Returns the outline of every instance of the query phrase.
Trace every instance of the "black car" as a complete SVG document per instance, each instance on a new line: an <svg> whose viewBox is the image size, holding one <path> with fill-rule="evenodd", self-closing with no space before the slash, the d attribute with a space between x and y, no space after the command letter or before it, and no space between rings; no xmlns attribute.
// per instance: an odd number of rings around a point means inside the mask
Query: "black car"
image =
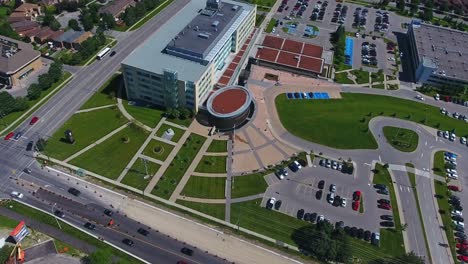
<svg viewBox="0 0 468 264"><path fill-rule="evenodd" d="M386 189L378 189L377 192L381 194L388 195L389 193L390 192Z"/></svg>
<svg viewBox="0 0 468 264"><path fill-rule="evenodd" d="M342 198L341 197L337 195L338 196L335 196L334 200L332 205L336 207L340 206L342 202Z"/></svg>
<svg viewBox="0 0 468 264"><path fill-rule="evenodd" d="M22 136L22 132L17 132L14 137L15 140L17 140Z"/></svg>
<svg viewBox="0 0 468 264"><path fill-rule="evenodd" d="M335 228L344 228L344 222L343 221L339 221L335 223Z"/></svg>
<svg viewBox="0 0 468 264"><path fill-rule="evenodd" d="M364 238L364 229L360 228L359 230L358 228L357 234L357 238L362 239Z"/></svg>
<svg viewBox="0 0 468 264"><path fill-rule="evenodd" d="M193 250L185 247L181 249L181 252L184 254L191 256L193 255Z"/></svg>
<svg viewBox="0 0 468 264"><path fill-rule="evenodd" d="M371 239L371 232L368 230L364 232L364 240L366 241L370 241Z"/></svg>
<svg viewBox="0 0 468 264"><path fill-rule="evenodd" d="M374 188L381 189L387 189L387 186L383 184L376 184L375 183Z"/></svg>
<svg viewBox="0 0 468 264"><path fill-rule="evenodd" d="M108 216L112 216L113 214L113 212L111 210L107 209L105 209L104 212L104 214Z"/></svg>
<svg viewBox="0 0 468 264"><path fill-rule="evenodd" d="M352 237L356 237L358 233L358 229L356 227L352 227L350 230L350 234Z"/></svg>
<svg viewBox="0 0 468 264"><path fill-rule="evenodd" d="M296 172L300 169L295 165L297 164L292 163L287 166L292 170L290 171Z"/></svg>
<svg viewBox="0 0 468 264"><path fill-rule="evenodd" d="M325 182L326 181L323 180L319 181L318 186L319 189L323 189L325 184Z"/></svg>
<svg viewBox="0 0 468 264"><path fill-rule="evenodd" d="M467 239L467 237L464 233L460 232L455 232L455 236L459 238L466 239Z"/></svg>
<svg viewBox="0 0 468 264"><path fill-rule="evenodd" d="M112 57L116 54L116 51L112 51L109 56Z"/></svg>
<svg viewBox="0 0 468 264"><path fill-rule="evenodd" d="M306 167L307 166L307 162L306 161L302 159L299 159L297 160L299 164L303 167Z"/></svg>
<svg viewBox="0 0 468 264"><path fill-rule="evenodd" d="M59 217L62 218L66 215L61 211L59 210L55 210L54 214Z"/></svg>
<svg viewBox="0 0 468 264"><path fill-rule="evenodd" d="M303 219L305 221L310 221L310 213L305 213Z"/></svg>
<svg viewBox="0 0 468 264"><path fill-rule="evenodd" d="M149 231L143 228L139 228L137 231L138 233L144 236L147 236L149 233Z"/></svg>
<svg viewBox="0 0 468 264"><path fill-rule="evenodd" d="M457 225L457 227L456 225L454 229L456 229L454 230L460 232L464 232L464 228L462 226Z"/></svg>
<svg viewBox="0 0 468 264"><path fill-rule="evenodd" d="M394 223L391 221L383 221L379 223L381 224L380 225L384 227L394 227Z"/></svg>
<svg viewBox="0 0 468 264"><path fill-rule="evenodd" d="M91 230L93 230L97 227L95 225L89 222L88 222L84 224L84 227Z"/></svg>
<svg viewBox="0 0 468 264"><path fill-rule="evenodd" d="M310 222L312 223L316 223L318 215L318 214L314 212L315 213L311 213L310 216Z"/></svg>
<svg viewBox="0 0 468 264"><path fill-rule="evenodd" d="M126 238L122 240L122 244L123 243L129 246L133 246L134 242L131 240L127 238Z"/></svg>
<svg viewBox="0 0 468 264"><path fill-rule="evenodd" d="M383 215L380 217L382 220L393 221L393 216L391 215Z"/></svg>
<svg viewBox="0 0 468 264"><path fill-rule="evenodd" d="M316 193L316 198L317 200L321 200L321 199L323 195L323 191L322 190L318 190Z"/></svg>
<svg viewBox="0 0 468 264"><path fill-rule="evenodd" d="M279 210L282 204L282 202L283 201L280 200L276 201L276 202L274 206L275 209L278 210Z"/></svg>
<svg viewBox="0 0 468 264"><path fill-rule="evenodd" d="M463 211L463 207L460 205L455 205L454 204L453 209L459 211Z"/></svg>
<svg viewBox="0 0 468 264"><path fill-rule="evenodd" d="M298 209L297 216L298 219L302 219L303 218L305 211L304 213L304 209L300 209L299 211Z"/></svg>
<svg viewBox="0 0 468 264"><path fill-rule="evenodd" d="M35 142L31 141L27 144L26 151L31 151L33 147L34 143Z"/></svg>
<svg viewBox="0 0 468 264"><path fill-rule="evenodd" d="M454 215L456 216L452 216L452 219L459 222L464 222L464 218L458 215Z"/></svg>
<svg viewBox="0 0 468 264"><path fill-rule="evenodd" d="M78 190L74 188L69 188L68 191L69 193L75 196L79 196L81 192Z"/></svg>
<svg viewBox="0 0 468 264"><path fill-rule="evenodd" d="M386 204L390 205L390 200L386 199L379 199L378 202L382 204Z"/></svg>

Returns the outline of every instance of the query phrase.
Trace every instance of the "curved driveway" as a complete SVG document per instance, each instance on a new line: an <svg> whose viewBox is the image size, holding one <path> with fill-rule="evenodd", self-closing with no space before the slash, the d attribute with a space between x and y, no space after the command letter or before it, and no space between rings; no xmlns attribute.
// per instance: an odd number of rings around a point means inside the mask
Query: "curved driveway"
<svg viewBox="0 0 468 264"><path fill-rule="evenodd" d="M446 243L447 240L438 211L437 201L434 197L434 180L444 180L443 177L433 175L431 171L434 153L439 150L446 149L459 154L466 153L468 148L457 142L447 142L438 138L435 129L415 123L399 119L384 117L373 118L369 123L369 129L376 138L378 149L346 150L332 148L304 140L288 132L281 124L275 105L275 96L284 93L283 89L267 88L264 92L269 117L267 121L273 135L280 141L297 149L319 153L329 157L346 159L351 158L356 164L356 175L366 175L370 169L370 164L375 161L389 164L395 185L403 222L408 224L404 237L407 250L412 251L421 256L428 256L423 235L423 230L420 224L415 196L412 192L408 175L404 163L411 163L415 166L416 182L416 188L418 195L426 234L433 263L454 263L450 250L439 245L439 243ZM383 126L395 126L415 130L419 136L419 143L417 148L414 152L408 153L400 152L387 143L382 130ZM384 90L354 87L341 87L343 92L376 94L386 95L422 102L414 98L419 93L409 90L388 91ZM444 107L450 112L466 113L468 108L460 105L435 100L425 95L424 103L438 107ZM429 263L428 257L425 261Z"/></svg>

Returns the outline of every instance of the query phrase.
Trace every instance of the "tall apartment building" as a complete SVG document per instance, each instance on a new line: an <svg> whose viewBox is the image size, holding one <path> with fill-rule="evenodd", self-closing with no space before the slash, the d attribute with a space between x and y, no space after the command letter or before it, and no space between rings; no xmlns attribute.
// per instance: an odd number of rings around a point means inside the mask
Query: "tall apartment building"
<svg viewBox="0 0 468 264"><path fill-rule="evenodd" d="M414 76L417 83L436 85L452 85L461 86L468 85L468 33L443 27L426 24L414 20L409 27L408 31L408 35L410 50L409 58L414 69Z"/></svg>
<svg viewBox="0 0 468 264"><path fill-rule="evenodd" d="M140 101L161 107L187 107L197 111L199 105L205 101L213 87L222 75L222 71L233 57L231 55L238 52L255 26L256 6L228 0L223 1L215 0L192 0L129 56L122 64L126 90L129 100Z"/></svg>

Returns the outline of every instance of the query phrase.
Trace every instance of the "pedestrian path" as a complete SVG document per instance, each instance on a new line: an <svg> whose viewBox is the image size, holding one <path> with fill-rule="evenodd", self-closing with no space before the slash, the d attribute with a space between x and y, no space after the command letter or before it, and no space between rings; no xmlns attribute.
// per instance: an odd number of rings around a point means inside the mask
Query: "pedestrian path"
<svg viewBox="0 0 468 264"><path fill-rule="evenodd" d="M97 107L89 108L76 111L75 114L89 112L97 110L99 110L107 108L113 107L116 105L114 104L109 104L111 105L106 105Z"/></svg>
<svg viewBox="0 0 468 264"><path fill-rule="evenodd" d="M226 173L212 173L196 172L192 172L192 176L209 177L226 177Z"/></svg>
<svg viewBox="0 0 468 264"><path fill-rule="evenodd" d="M201 198L189 197L181 195L177 195L175 200L179 200L177 199L188 201L200 203L215 204L225 204L226 200L224 199L215 199ZM172 196L171 197L172 199Z"/></svg>

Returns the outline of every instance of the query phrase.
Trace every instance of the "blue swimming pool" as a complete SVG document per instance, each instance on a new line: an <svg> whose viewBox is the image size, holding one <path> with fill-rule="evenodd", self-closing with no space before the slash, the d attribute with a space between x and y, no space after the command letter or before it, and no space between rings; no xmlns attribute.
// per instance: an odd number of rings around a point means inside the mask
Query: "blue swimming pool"
<svg viewBox="0 0 468 264"><path fill-rule="evenodd" d="M348 37L346 37L345 46L345 64L352 66L353 64L353 46L354 42L352 38Z"/></svg>

